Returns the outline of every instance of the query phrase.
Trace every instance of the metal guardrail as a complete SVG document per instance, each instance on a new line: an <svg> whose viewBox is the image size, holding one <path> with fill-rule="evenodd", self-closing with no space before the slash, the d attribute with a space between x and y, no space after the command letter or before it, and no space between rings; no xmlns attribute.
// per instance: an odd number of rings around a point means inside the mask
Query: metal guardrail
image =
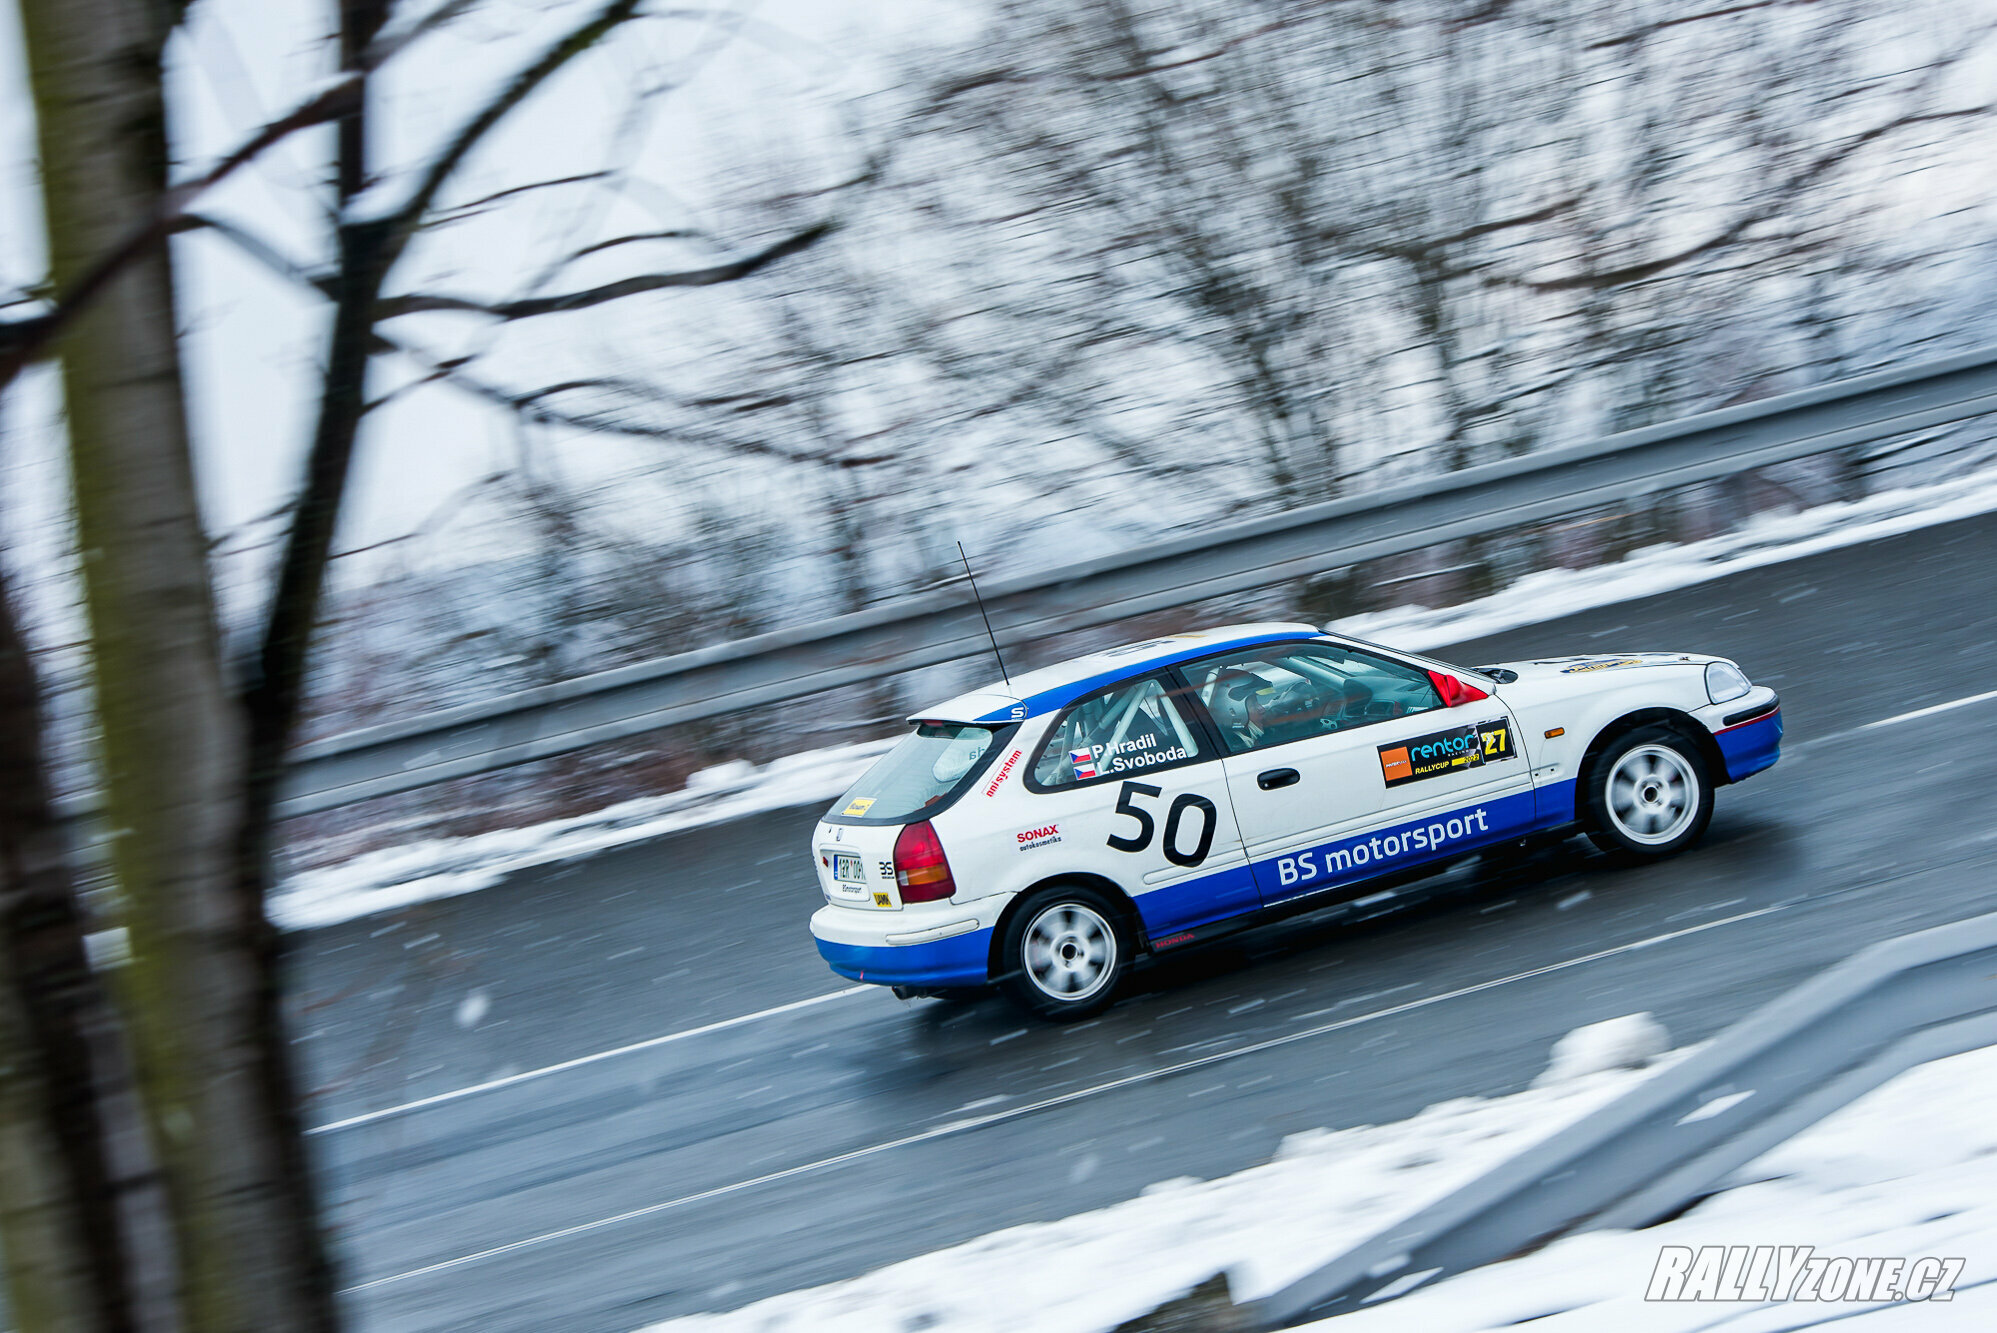
<svg viewBox="0 0 1997 1333"><path fill-rule="evenodd" d="M1582 1230L1641 1227L1668 1218L1718 1185L1730 1172L1916 1064L1997 1043L1997 913L1901 937L1872 947L1772 1002L1720 1035L1709 1046L1585 1118L1249 1309L1252 1327L1280 1329L1354 1310Z"/></svg>
<svg viewBox="0 0 1997 1333"><path fill-rule="evenodd" d="M1831 384L1675 422L1418 480L1020 578L992 580L984 591L992 625L1001 644L1014 644L1255 588L1450 540L1483 534L1843 447L1859 445L1977 416L1997 408L1997 347ZM983 624L965 589L955 586L854 613L348 734L300 747L284 785L279 813L296 816L536 760L674 725L988 652Z"/></svg>

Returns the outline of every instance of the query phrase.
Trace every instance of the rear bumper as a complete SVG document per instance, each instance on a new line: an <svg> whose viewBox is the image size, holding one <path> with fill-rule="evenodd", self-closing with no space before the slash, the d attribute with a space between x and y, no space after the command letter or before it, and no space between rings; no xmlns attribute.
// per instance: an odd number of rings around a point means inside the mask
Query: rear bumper
<svg viewBox="0 0 1997 1333"><path fill-rule="evenodd" d="M1771 767L1779 758L1784 725L1778 703L1771 712L1716 730L1715 739L1726 762L1728 779L1735 782Z"/></svg>
<svg viewBox="0 0 1997 1333"><path fill-rule="evenodd" d="M874 984L937 987L978 986L986 984L993 928L1004 900L961 904L941 903L891 912L862 911L828 904L812 916L811 927L818 951L835 973L850 979Z"/></svg>

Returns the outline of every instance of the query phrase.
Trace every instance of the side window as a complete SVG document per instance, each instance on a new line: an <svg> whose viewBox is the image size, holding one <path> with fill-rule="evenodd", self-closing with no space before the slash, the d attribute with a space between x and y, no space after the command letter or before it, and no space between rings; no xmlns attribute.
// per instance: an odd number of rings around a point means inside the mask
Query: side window
<svg viewBox="0 0 1997 1333"><path fill-rule="evenodd" d="M1209 758L1199 732L1159 678L1146 678L1121 684L1075 703L1058 719L1031 771L1032 784L1038 788L1058 789Z"/></svg>
<svg viewBox="0 0 1997 1333"><path fill-rule="evenodd" d="M1274 645L1197 663L1184 669L1202 703L1213 718L1230 753L1240 753L1439 708L1442 700L1424 670L1331 643L1307 646Z"/></svg>

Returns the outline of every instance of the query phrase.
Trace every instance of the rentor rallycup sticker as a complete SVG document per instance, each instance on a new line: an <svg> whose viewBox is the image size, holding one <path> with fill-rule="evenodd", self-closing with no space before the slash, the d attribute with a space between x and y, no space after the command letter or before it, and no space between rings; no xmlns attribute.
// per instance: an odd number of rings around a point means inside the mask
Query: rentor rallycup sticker
<svg viewBox="0 0 1997 1333"><path fill-rule="evenodd" d="M1497 719L1377 747L1385 785L1389 788L1478 766L1488 762L1515 757L1517 753L1507 720Z"/></svg>

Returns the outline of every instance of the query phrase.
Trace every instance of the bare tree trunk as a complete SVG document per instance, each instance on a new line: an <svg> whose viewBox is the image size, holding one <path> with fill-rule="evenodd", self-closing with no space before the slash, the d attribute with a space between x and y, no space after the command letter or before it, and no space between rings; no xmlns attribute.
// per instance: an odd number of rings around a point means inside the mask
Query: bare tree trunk
<svg viewBox="0 0 1997 1333"><path fill-rule="evenodd" d="M126 1256L90 1053L91 1015L101 1021L106 1012L85 955L82 917L68 877L63 834L52 813L44 779L38 684L4 582L0 582L0 1243L7 1265L7 1290L15 1324L26 1333L123 1330L135 1327Z"/></svg>
<svg viewBox="0 0 1997 1333"><path fill-rule="evenodd" d="M288 1049L276 1024L276 967L259 901L239 893L236 859L244 805L245 727L224 675L185 419L169 258L164 242L118 277L60 342L99 720L111 860L133 946L122 995L141 1093L168 1184L188 1323L201 1331L332 1330L337 1322L331 1277L290 1100ZM175 7L141 0L22 0L39 131L53 280L62 288L154 206L166 183L167 151L159 60Z"/></svg>

